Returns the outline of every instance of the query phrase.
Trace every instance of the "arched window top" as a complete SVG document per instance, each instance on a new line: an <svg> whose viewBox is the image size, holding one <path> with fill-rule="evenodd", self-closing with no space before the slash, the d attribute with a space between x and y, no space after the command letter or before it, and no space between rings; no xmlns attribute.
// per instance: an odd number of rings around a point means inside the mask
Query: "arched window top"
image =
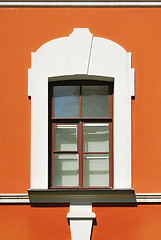
<svg viewBox="0 0 161 240"><path fill-rule="evenodd" d="M118 44L110 40L103 38L95 37L90 33L88 29L81 29L77 28L79 29L74 29L73 33L66 37L59 38L48 42L43 45L34 53L32 53L32 58L31 69L35 69L39 68L39 72L42 74L46 74L50 77L67 76L81 75L107 77L116 77L122 75L121 84L127 86L127 76L129 80L129 84L131 95L134 95L134 81L131 72L134 73L131 69L131 54L126 52L125 49ZM30 96L32 91L31 88L30 79L29 81L29 94ZM32 82L37 80L35 78Z"/></svg>
<svg viewBox="0 0 161 240"><path fill-rule="evenodd" d="M93 40L94 37L93 34L91 34L88 28L74 28L72 33L68 36L60 38L54 39L45 43L40 47L37 49L36 53L40 52L44 52L48 49L53 47L53 45L58 43L61 39L64 40L64 39L68 39L72 40L77 37L77 38L80 37L82 38L83 37L89 40L89 42ZM122 47L122 46L115 42L108 39L102 38L98 38L104 40L112 47L110 48L116 49L116 51L125 52L127 51Z"/></svg>
<svg viewBox="0 0 161 240"><path fill-rule="evenodd" d="M131 188L131 96L134 96L134 71L131 67L131 53L127 53L125 49L118 44L110 40L93 36L88 29L74 29L73 33L68 36L53 40L43 45L34 53L32 53L31 66L29 70L28 95L31 96L31 189L48 189L48 82L55 80L66 80L88 79L99 80L114 81L114 189Z"/></svg>

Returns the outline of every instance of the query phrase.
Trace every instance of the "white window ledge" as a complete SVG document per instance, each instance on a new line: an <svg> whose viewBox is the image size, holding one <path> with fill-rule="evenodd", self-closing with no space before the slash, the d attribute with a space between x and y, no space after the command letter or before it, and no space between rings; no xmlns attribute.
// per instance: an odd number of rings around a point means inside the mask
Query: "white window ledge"
<svg viewBox="0 0 161 240"><path fill-rule="evenodd" d="M136 201L136 197L134 191L135 190L119 190L89 189L77 189L79 190L73 189L60 189L52 190L54 189L50 190L28 190L29 194L30 202L33 203L53 203L60 202L65 203L92 203L96 202L96 203L100 202L105 203L135 203Z"/></svg>

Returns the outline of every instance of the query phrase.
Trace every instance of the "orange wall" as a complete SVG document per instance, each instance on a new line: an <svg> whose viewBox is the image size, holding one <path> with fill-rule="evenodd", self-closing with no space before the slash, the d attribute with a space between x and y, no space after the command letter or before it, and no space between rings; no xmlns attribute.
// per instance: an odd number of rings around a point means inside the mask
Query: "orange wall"
<svg viewBox="0 0 161 240"><path fill-rule="evenodd" d="M2 206L1 204L0 209L0 229L1 239L6 240L36 240L71 240L70 233L70 228L66 216L69 211L67 207L62 205L63 206L43 207L32 207L28 205L27 206L23 205L14 205L6 206L8 205Z"/></svg>
<svg viewBox="0 0 161 240"><path fill-rule="evenodd" d="M0 206L0 227L1 239L6 240L11 240L9 239L18 240L54 240L70 240L70 228L67 221L66 215L68 211L68 208L63 206L61 207L42 207L18 206L12 205L10 206ZM92 210L96 213L97 225L93 226L92 240L119 240L143 240L160 239L161 237L160 225L161 219L161 206L155 205L139 205L136 207L106 207L94 206Z"/></svg>
<svg viewBox="0 0 161 240"><path fill-rule="evenodd" d="M161 176L160 172L161 164L161 149L160 145L161 141L161 113L160 109L161 101L161 32L161 9L145 9L141 8L131 9L121 8L123 9L101 8L85 9L67 8L62 9L58 8L54 9L28 9L0 8L0 83L0 144L1 148L0 153L1 168L0 169L0 193L25 193L29 187L30 167L30 101L27 96L28 78L27 70L30 66L31 53L37 50L41 45L50 40L60 37L69 35L72 31L74 27L88 27L93 35L110 39L118 43L128 51L132 52L132 65L135 69L136 73L136 96L132 103L133 117L132 115L133 146L133 187L138 192L161 192Z"/></svg>
<svg viewBox="0 0 161 240"><path fill-rule="evenodd" d="M105 240L142 240L161 239L161 232L160 228L161 218L161 205L139 205L136 207L111 207L105 204L106 208L103 207L104 205L101 208L100 205L93 207L93 210L96 214L97 224L93 228L92 240L100 240L98 239Z"/></svg>

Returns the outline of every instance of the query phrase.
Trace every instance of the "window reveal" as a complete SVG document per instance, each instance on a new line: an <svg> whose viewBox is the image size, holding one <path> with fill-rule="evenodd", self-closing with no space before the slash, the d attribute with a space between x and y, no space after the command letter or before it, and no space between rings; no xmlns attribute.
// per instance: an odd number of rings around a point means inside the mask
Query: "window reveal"
<svg viewBox="0 0 161 240"><path fill-rule="evenodd" d="M77 81L74 87L70 82L66 83L61 82L50 83L49 90L49 128L52 133L50 136L51 147L50 166L50 188L64 188L69 187L84 188L88 187L93 188L101 187L106 188L112 187L112 177L113 173L112 160L112 121L113 123L112 114L112 100L113 88L112 84L108 84L103 82L93 81L91 82Z"/></svg>

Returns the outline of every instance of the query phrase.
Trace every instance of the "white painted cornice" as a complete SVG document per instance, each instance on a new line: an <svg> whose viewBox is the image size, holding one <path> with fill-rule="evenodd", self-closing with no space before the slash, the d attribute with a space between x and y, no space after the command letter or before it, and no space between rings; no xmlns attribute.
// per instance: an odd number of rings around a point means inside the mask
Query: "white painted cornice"
<svg viewBox="0 0 161 240"><path fill-rule="evenodd" d="M30 199L28 194L0 194L0 204L27 204L31 203L31 199ZM33 200L33 202L49 203L54 202L69 202L70 199L71 201L71 197L68 195L66 199L65 195L67 194L61 194L54 195L51 199L51 195L47 197L45 193L41 192L41 196L40 194L35 195L35 197ZM135 196L135 202L138 203L161 203L161 193L136 193ZM131 202L131 199L130 198L126 198L126 202L123 194L121 198L121 194L116 194L114 199L106 197L106 200L103 196L102 201L97 201L99 202L111 202L120 203L127 202L125 203ZM96 202L96 197L95 199L94 198L92 202ZM97 196L97 200L101 197L102 196ZM75 199L77 198L72 198ZM68 197L68 201L67 199Z"/></svg>
<svg viewBox="0 0 161 240"><path fill-rule="evenodd" d="M102 1L104 2L96 1L86 1L82 2L78 1L60 1L46 2L47 1L35 2L37 1L29 2L25 1L27 2L22 1L16 2L7 2L3 1L5 2L0 2L0 7L3 8L8 7L17 8L21 7L36 8L47 7L51 8L62 7L68 8L73 7L98 7L107 8L114 7L119 8L123 7L132 8L143 7L147 8L152 7L160 8L161 6L161 2L157 2L153 1L149 2L150 1L144 2L132 2L130 1L124 2L118 1L120 2L114 2Z"/></svg>

